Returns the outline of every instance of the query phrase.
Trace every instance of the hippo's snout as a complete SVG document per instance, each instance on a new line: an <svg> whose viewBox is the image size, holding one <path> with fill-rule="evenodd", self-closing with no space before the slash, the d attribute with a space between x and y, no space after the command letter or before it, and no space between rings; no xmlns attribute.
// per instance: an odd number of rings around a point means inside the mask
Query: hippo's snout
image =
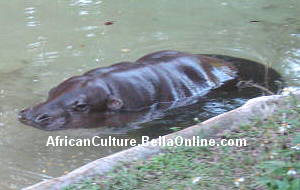
<svg viewBox="0 0 300 190"><path fill-rule="evenodd" d="M20 111L18 115L18 119L22 122L27 123L33 123L37 125L47 125L47 122L50 121L51 118L49 114L45 113L38 114L34 114L34 112L33 108L28 108L30 109L25 109Z"/></svg>
<svg viewBox="0 0 300 190"><path fill-rule="evenodd" d="M23 122L26 123L30 121L34 121L35 119L34 111L33 108L26 108L28 109L21 110L18 115L18 119Z"/></svg>
<svg viewBox="0 0 300 190"><path fill-rule="evenodd" d="M18 115L18 117L19 121L24 122L26 122L27 119L26 118L27 109L23 109L25 110L21 110Z"/></svg>
<svg viewBox="0 0 300 190"><path fill-rule="evenodd" d="M37 109L34 107L26 109L20 111L18 115L18 120L25 124L32 125L38 128L46 130L55 130L65 124L67 120L65 115L60 113L52 114L48 113L44 111L42 112L41 110Z"/></svg>

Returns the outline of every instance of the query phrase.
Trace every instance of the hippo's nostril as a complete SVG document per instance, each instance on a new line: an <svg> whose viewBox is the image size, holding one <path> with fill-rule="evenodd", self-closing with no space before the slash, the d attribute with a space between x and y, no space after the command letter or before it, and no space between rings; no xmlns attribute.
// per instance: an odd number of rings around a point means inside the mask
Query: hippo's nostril
<svg viewBox="0 0 300 190"><path fill-rule="evenodd" d="M27 110L25 109L23 110L21 110L18 115L18 119L21 120L26 120L26 116Z"/></svg>
<svg viewBox="0 0 300 190"><path fill-rule="evenodd" d="M40 115L35 118L35 122L38 123L44 122L49 120L50 119L50 115L46 114L42 114Z"/></svg>

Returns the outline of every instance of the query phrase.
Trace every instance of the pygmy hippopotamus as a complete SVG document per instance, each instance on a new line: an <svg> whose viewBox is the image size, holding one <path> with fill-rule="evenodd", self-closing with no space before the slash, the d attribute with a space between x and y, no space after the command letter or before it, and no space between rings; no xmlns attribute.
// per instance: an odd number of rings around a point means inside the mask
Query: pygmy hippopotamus
<svg viewBox="0 0 300 190"><path fill-rule="evenodd" d="M115 64L111 66L94 69L79 76L75 76L68 79L50 90L48 98L46 101L33 107L21 111L18 116L20 121L26 124L45 130L53 130L70 128L72 122L78 120L91 114L96 113L104 122L110 117L120 113L137 112L147 109L155 110L156 108L171 109L180 106L190 105L198 101L202 97L214 90L222 87L226 90L231 90L239 80L252 80L259 83L264 82L271 90L275 89L274 79L280 78L280 75L274 70L263 65L249 60L219 55L209 55L191 54L174 51L161 51L144 56L135 62L123 62Z"/></svg>

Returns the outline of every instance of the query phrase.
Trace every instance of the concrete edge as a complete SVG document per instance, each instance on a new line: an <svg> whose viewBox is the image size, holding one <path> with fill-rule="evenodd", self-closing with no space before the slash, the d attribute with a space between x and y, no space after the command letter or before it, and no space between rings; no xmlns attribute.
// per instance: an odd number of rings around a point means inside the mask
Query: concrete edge
<svg viewBox="0 0 300 190"><path fill-rule="evenodd" d="M201 134L201 138L206 138L225 130L229 130L241 124L249 123L254 118L259 116L260 118L264 119L275 112L279 107L286 106L284 100L288 95L274 95L272 96L264 96L252 99L246 102L243 106L212 118L201 123L187 128L183 130L163 136L167 139L173 139L177 136L180 136L184 138L193 138L193 136ZM138 146L130 148L91 162L63 176L47 180L41 182L23 189L24 190L41 190L48 189L57 190L93 176L97 174L104 174L114 169L118 165L123 162L127 162L131 163L140 159L149 158L162 152L163 152L163 147L158 146L153 146L150 144L148 145ZM300 98L300 90L294 92L298 99Z"/></svg>

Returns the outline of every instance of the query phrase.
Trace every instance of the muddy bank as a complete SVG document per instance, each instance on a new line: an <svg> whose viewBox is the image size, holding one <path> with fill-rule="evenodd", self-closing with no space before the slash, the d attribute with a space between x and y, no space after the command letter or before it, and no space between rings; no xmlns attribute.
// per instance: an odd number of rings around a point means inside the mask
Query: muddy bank
<svg viewBox="0 0 300 190"><path fill-rule="evenodd" d="M186 138L193 138L193 136L201 134L201 138L207 138L214 134L233 128L240 124L250 123L253 118L259 117L263 119L274 113L277 109L286 107L287 106L285 99L286 95L276 95L272 96L264 96L252 99L241 107L236 109L212 118L201 123L171 134L163 136L167 139L174 139L177 135ZM150 145L137 146L111 155L94 161L77 169L66 175L56 178L44 181L29 187L25 188L26 190L43 189L60 189L63 187L70 185L97 174L104 174L109 171L122 162L132 162L144 158L148 158L163 151L163 147ZM300 100L300 91L292 93Z"/></svg>

